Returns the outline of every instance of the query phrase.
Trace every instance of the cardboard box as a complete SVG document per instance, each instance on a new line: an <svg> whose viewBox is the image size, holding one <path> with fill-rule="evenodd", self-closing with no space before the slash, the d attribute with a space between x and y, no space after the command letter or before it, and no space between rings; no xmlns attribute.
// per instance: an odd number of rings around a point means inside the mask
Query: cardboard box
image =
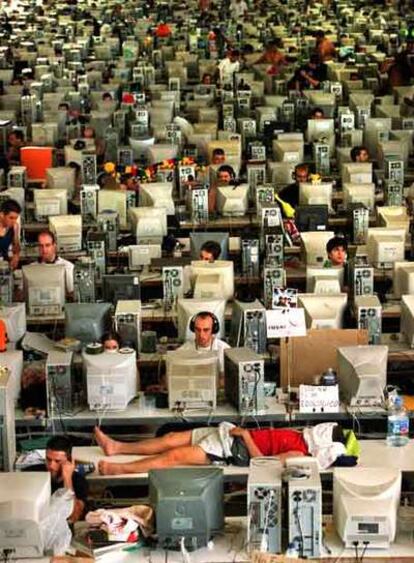
<svg viewBox="0 0 414 563"><path fill-rule="evenodd" d="M340 330L334 329L311 329L306 336L281 340L280 349L280 386L285 387L297 387L301 384L313 384L314 376L326 372L328 368L337 369L337 347L342 346L348 346L368 344L368 336L367 331L351 329Z"/></svg>

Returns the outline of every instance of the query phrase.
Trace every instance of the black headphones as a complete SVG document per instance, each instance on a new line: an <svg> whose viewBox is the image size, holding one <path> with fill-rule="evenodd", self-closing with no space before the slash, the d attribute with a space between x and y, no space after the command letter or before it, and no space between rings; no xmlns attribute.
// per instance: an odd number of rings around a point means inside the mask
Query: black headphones
<svg viewBox="0 0 414 563"><path fill-rule="evenodd" d="M207 316L211 318L213 323L212 330L212 334L214 335L218 333L220 329L220 324L218 319L214 313L207 311L201 311L194 315L191 320L189 326L190 331L194 333L195 333L195 324L196 320L200 317L205 317Z"/></svg>

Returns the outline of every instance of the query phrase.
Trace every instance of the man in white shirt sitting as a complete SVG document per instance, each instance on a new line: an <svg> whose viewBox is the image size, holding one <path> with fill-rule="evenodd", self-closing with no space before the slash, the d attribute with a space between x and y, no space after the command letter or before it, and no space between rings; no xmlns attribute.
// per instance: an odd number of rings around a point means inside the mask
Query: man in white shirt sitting
<svg viewBox="0 0 414 563"><path fill-rule="evenodd" d="M195 335L194 340L186 341L180 348L180 350L195 350L202 352L216 351L218 354L220 380L224 373L224 350L230 347L229 345L217 337L220 327L218 319L213 313L207 311L203 311L196 314L190 321L190 329Z"/></svg>
<svg viewBox="0 0 414 563"><path fill-rule="evenodd" d="M63 265L65 269L66 292L68 297L72 297L74 290L74 266L72 262L58 256L56 239L54 233L46 229L39 233L38 238L38 247L39 255L38 262L42 264L52 264Z"/></svg>
<svg viewBox="0 0 414 563"><path fill-rule="evenodd" d="M222 85L229 84L233 87L233 77L234 73L239 72L240 68L240 64L239 60L240 54L238 50L232 49L227 52L226 57L219 62L218 66L220 83Z"/></svg>

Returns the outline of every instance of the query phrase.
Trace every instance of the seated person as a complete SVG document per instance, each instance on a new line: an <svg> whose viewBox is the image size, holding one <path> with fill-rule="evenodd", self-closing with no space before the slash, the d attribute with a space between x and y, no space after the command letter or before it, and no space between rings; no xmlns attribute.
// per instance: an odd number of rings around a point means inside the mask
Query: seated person
<svg viewBox="0 0 414 563"><path fill-rule="evenodd" d="M104 351L109 352L115 352L119 351L120 345L120 339L118 335L114 332L109 332L105 333L102 338L102 340Z"/></svg>
<svg viewBox="0 0 414 563"><path fill-rule="evenodd" d="M215 241L207 241L202 244L200 251L200 260L207 261L212 263L216 260L218 260L221 254L221 247L219 243Z"/></svg>
<svg viewBox="0 0 414 563"><path fill-rule="evenodd" d="M190 328L195 334L194 340L187 341L178 349L183 350L196 350L200 352L207 352L214 351L218 352L219 360L219 373L224 375L224 350L231 347L215 335L219 332L219 322L216 316L210 312L203 311L196 314L191 321Z"/></svg>
<svg viewBox="0 0 414 563"><path fill-rule="evenodd" d="M67 294L69 297L73 296L74 288L74 264L71 262L57 255L57 244L55 236L53 232L47 229L40 232L38 236L38 247L39 255L38 262L42 264L52 264L63 265L65 268L66 290Z"/></svg>
<svg viewBox="0 0 414 563"><path fill-rule="evenodd" d="M346 239L340 236L335 236L328 241L326 246L326 250L328 257L324 264L324 267L343 267L346 265L348 245Z"/></svg>
<svg viewBox="0 0 414 563"><path fill-rule="evenodd" d="M299 184L302 183L307 182L310 174L309 168L307 164L299 164L295 166L294 175L294 182L286 186L279 191L277 195L282 200L290 205L295 209L299 204Z"/></svg>
<svg viewBox="0 0 414 563"><path fill-rule="evenodd" d="M362 162L362 163L371 161L370 160L370 156L367 148L363 146L356 146L351 149L350 154L352 162Z"/></svg>
<svg viewBox="0 0 414 563"><path fill-rule="evenodd" d="M211 164L216 165L221 165L225 163L226 158L224 149L220 148L215 148L212 153L211 162Z"/></svg>
<svg viewBox="0 0 414 563"><path fill-rule="evenodd" d="M72 445L69 437L56 435L49 439L46 446L46 460L45 464L27 467L27 471L48 471L51 475L51 487L52 495L58 488L64 488L73 491L75 497L73 510L67 522L72 524L83 518L87 501L88 487L85 477L75 471L75 460L72 460Z"/></svg>
<svg viewBox="0 0 414 563"><path fill-rule="evenodd" d="M98 466L100 474L111 475L146 472L152 469L158 469L183 465L208 465L215 461L231 462L234 437L241 439L250 458L266 456L278 456L282 463L288 457L312 455L317 459L320 466L323 470L338 461L355 465L358 453L356 448L348 455L344 431L334 422L323 423L300 431L289 429L278 429L272 428L251 430L238 427L228 422L221 422L218 427L207 427L170 433L163 436L135 442L120 442L112 439L96 427L95 434L97 442L107 456L126 454L150 456L145 459L124 463L112 463L105 460L100 461Z"/></svg>
<svg viewBox="0 0 414 563"><path fill-rule="evenodd" d="M327 65L321 61L318 55L314 54L310 58L309 62L297 70L293 78L288 84L288 89L295 89L301 91L307 89L316 89L320 87L320 83L327 80Z"/></svg>
<svg viewBox="0 0 414 563"><path fill-rule="evenodd" d="M216 183L211 185L209 191L208 197L209 213L213 213L216 211L217 191L217 186L226 186L235 184L236 174L232 166L224 164L218 168L217 173L217 179Z"/></svg>
<svg viewBox="0 0 414 563"><path fill-rule="evenodd" d="M15 130L10 132L7 139L9 147L6 153L6 157L9 165L20 165L20 149L25 146L24 133L20 130Z"/></svg>
<svg viewBox="0 0 414 563"><path fill-rule="evenodd" d="M310 115L310 119L324 119L325 117L325 116L323 109L316 107L311 111Z"/></svg>

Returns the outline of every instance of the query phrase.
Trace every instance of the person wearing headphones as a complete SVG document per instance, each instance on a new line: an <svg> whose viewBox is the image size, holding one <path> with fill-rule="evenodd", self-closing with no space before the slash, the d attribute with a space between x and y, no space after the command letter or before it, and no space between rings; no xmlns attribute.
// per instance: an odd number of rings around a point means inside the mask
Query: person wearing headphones
<svg viewBox="0 0 414 563"><path fill-rule="evenodd" d="M71 262L57 255L57 244L55 236L53 232L47 229L44 229L38 235L38 249L39 255L38 262L42 264L52 264L63 265L65 269L66 291L68 296L72 296L74 291L74 264Z"/></svg>
<svg viewBox="0 0 414 563"><path fill-rule="evenodd" d="M219 367L220 375L224 374L224 350L231 347L229 345L216 336L220 329L220 324L217 318L213 313L206 311L201 311L192 318L189 325L191 332L193 332L195 336L194 340L190 340L184 343L180 348L180 350L195 350L199 352L205 352L214 351L218 353Z"/></svg>

